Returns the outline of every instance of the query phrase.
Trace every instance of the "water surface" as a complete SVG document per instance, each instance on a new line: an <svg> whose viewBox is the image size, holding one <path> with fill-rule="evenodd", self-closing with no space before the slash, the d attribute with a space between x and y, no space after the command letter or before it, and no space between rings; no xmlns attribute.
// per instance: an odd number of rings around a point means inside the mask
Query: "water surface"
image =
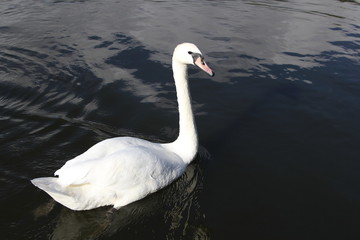
<svg viewBox="0 0 360 240"><path fill-rule="evenodd" d="M360 110L360 7L357 1L182 1L43 1L7 0L0 3L0 181L1 231L3 239L310 239L355 239L359 236L360 208L359 174ZM176 44L186 41L196 43L216 73L213 79L194 68L189 68L190 84L200 143L199 154L180 179L161 191L121 209L110 219L107 214L109 207L83 212L74 212L52 201L49 196L32 186L29 179L50 175L67 161L101 140L111 137L128 135L163 142L175 140L178 129L177 103L171 70L171 54Z"/></svg>

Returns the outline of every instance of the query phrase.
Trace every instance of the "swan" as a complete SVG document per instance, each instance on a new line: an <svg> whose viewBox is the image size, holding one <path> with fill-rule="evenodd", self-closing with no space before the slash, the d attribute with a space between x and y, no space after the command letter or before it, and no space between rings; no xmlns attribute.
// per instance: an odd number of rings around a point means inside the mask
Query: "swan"
<svg viewBox="0 0 360 240"><path fill-rule="evenodd" d="M73 210L88 210L103 206L111 205L117 209L136 201L168 185L183 174L187 166L195 157L198 147L198 139L192 110L187 77L187 65L195 65L213 77L214 73L207 65L202 54L196 45L189 43L183 43L176 46L172 59L172 66L177 96L179 115L179 135L174 142L161 144L133 137L117 137L104 140L96 144L80 155L68 161L54 173L55 177L44 177L32 179L31 183L48 194L57 202Z"/></svg>

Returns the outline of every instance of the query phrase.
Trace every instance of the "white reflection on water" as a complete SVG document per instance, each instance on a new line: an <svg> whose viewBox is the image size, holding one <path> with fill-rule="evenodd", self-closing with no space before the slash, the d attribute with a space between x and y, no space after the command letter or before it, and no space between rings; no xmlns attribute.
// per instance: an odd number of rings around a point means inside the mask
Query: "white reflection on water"
<svg viewBox="0 0 360 240"><path fill-rule="evenodd" d="M323 66L323 62L327 62L331 56L351 58L348 54L343 54L344 50L341 46L337 46L328 41L348 41L349 37L345 33L348 29L351 33L356 30L347 23L358 20L358 14L351 4L344 4L339 1L332 1L329 7L318 0L316 1L296 3L285 1L229 1L211 2L207 4L187 4L181 1L177 2L162 1L156 3L149 1L139 3L139 7L132 13L140 17L133 23L137 26L130 33L149 49L163 49L163 51L153 53L151 58L164 63L168 61L174 43L185 41L192 41L199 44L210 57L208 61L216 67L217 77L210 80L225 83L232 83L231 78L249 76L254 69L264 71L264 64L273 64L280 65L285 64L307 69ZM289 81L300 80L310 84L310 80L289 77ZM242 71L234 71L230 74L226 73L228 69L242 69ZM226 59L217 59L214 55L226 56ZM340 27L340 31L330 30L335 27ZM265 78L277 79L269 74ZM251 58L243 58L243 56L251 56Z"/></svg>
<svg viewBox="0 0 360 240"><path fill-rule="evenodd" d="M326 51L333 51L340 54L344 49L328 41L349 41L346 31L355 32L347 22L352 21L356 23L358 16L356 9L350 4L345 4L338 1L331 1L330 6L326 6L319 0L314 1L297 3L280 1L231 1L209 2L205 4L201 1L191 4L181 1L174 2L166 1L135 1L118 3L110 1L105 4L97 2L71 2L59 1L30 5L24 1L4 9L13 17L6 17L3 24L8 28L7 34L21 34L16 39L18 45L29 44L24 38L32 37L33 44L29 48L36 49L39 42L66 46L73 47L72 56L57 56L65 61L78 61L79 57L107 82L115 79L111 75L112 69L103 65L104 60L117 50L121 51L128 47L130 43L121 46L114 42L113 34L117 32L124 32L150 50L155 50L151 55L151 60L158 61L164 64L169 64L173 48L178 42L189 41L197 43L206 55L216 52L229 57L227 62L209 57L208 62L216 67L219 76L210 80L226 83L231 83L230 75L223 71L227 69L257 69L262 64L290 64L305 68L321 67L322 53ZM110 41L109 47L94 48L94 42L87 38L94 35L98 36L105 41ZM40 13L45 6L49 14L42 22ZM262 60L256 62L250 61L241 57L241 55L251 56ZM133 89L147 89L140 83L133 83ZM153 96L153 90L148 89L148 96ZM126 78L132 73L122 72ZM283 54L288 53L301 53L301 55L295 55ZM341 31L329 30L336 27ZM46 53L46 49L37 49Z"/></svg>

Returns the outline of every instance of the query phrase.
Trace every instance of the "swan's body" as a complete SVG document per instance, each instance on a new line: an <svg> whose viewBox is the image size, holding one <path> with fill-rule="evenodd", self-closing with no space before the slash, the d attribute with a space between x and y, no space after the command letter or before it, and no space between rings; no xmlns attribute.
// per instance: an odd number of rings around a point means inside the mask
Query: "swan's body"
<svg viewBox="0 0 360 240"><path fill-rule="evenodd" d="M196 155L198 144L197 134L192 112L187 80L187 69L186 64L195 64L212 76L213 72L206 64L198 48L194 44L184 43L177 46L174 51L172 64L179 106L179 136L174 142L165 144L155 143L133 137L120 137L104 140L95 145L82 154L66 162L64 166L55 172L55 177L36 178L32 180L33 184L46 192L59 203L73 210L86 210L108 205L112 205L117 209L142 198L162 188L181 176L187 166Z"/></svg>

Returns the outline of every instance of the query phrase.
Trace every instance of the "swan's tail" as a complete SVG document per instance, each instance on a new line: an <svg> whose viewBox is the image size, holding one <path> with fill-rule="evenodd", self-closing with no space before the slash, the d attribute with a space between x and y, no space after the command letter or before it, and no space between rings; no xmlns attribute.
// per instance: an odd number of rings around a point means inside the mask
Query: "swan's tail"
<svg viewBox="0 0 360 240"><path fill-rule="evenodd" d="M54 177L45 177L41 178L38 178L31 180L33 184L44 191L51 196L54 200L67 207L73 210L87 210L103 206L109 205L113 205L115 196L114 192L108 191L104 188L88 184L81 185L77 185L63 186L58 182L58 178Z"/></svg>
<svg viewBox="0 0 360 240"><path fill-rule="evenodd" d="M73 210L82 210L81 204L79 202L74 195L70 193L73 192L67 187L65 187L61 186L58 182L58 178L52 177L44 177L42 178L38 178L31 180L32 184L44 191L51 196L54 200L67 207Z"/></svg>

